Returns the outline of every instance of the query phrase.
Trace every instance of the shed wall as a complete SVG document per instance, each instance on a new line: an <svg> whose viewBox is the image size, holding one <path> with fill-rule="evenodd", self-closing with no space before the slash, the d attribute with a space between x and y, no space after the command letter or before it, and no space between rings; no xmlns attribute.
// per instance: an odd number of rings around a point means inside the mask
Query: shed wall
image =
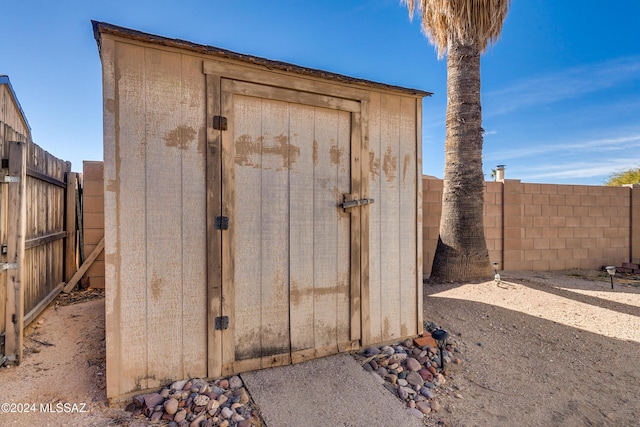
<svg viewBox="0 0 640 427"><path fill-rule="evenodd" d="M157 387L171 380L211 374L207 371L207 249L206 116L206 89L203 61L212 57L191 52L153 46L103 35L101 42L103 69L105 162L104 166L107 359L107 394L110 399L136 391ZM370 240L362 256L364 275L371 275L370 285L363 280L362 311L362 345L414 335L421 331L421 226L420 133L421 99L390 92L370 92L357 88L369 98L363 104L363 120L368 120L369 137L363 139L370 149L362 158L370 163L368 176L362 177L376 203L367 207L370 218Z"/></svg>
<svg viewBox="0 0 640 427"><path fill-rule="evenodd" d="M137 390L157 387L172 378L206 377L207 278L206 274L205 103L205 88L201 60L192 56L104 39L102 47L104 74L105 148L106 300L108 393L110 397Z"/></svg>

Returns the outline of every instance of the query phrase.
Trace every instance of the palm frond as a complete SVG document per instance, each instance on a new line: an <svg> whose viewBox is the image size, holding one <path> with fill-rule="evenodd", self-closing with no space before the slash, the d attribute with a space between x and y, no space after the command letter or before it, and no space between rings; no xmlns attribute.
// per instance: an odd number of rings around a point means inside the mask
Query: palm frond
<svg viewBox="0 0 640 427"><path fill-rule="evenodd" d="M502 30L502 26L508 11L510 0L418 0L400 0L407 5L411 19L419 11L421 15L421 24L423 32L435 47L440 58L446 53L450 38L455 37L464 43L476 46L482 53L490 43L496 42Z"/></svg>

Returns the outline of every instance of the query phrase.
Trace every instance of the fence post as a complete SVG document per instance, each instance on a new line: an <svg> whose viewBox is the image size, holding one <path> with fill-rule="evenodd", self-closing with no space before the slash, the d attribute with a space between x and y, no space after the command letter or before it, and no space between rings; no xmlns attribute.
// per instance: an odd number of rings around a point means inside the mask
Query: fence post
<svg viewBox="0 0 640 427"><path fill-rule="evenodd" d="M69 282L77 270L76 255L76 197L77 173L70 172L71 164L67 162L68 170L66 177L67 185L65 193L66 198L65 215L65 227L66 233L64 263L64 272L65 282Z"/></svg>
<svg viewBox="0 0 640 427"><path fill-rule="evenodd" d="M9 142L9 165L8 172L11 180L8 184L8 226L7 259L9 266L7 271L5 353L8 362L18 363L22 360L24 320L24 296L22 263L24 258L26 229L26 202L25 198L26 180L26 151L25 143L19 142Z"/></svg>

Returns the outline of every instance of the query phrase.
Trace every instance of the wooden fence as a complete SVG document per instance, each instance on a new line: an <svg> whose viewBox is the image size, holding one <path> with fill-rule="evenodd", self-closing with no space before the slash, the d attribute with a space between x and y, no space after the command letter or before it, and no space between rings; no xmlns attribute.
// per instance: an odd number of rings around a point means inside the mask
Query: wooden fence
<svg viewBox="0 0 640 427"><path fill-rule="evenodd" d="M1 247L0 268L0 362L20 363L22 356L24 326L28 325L58 294L77 269L76 215L77 193L77 174L70 172L71 164L55 157L0 122L0 152L2 160L2 169L0 173L0 241Z"/></svg>

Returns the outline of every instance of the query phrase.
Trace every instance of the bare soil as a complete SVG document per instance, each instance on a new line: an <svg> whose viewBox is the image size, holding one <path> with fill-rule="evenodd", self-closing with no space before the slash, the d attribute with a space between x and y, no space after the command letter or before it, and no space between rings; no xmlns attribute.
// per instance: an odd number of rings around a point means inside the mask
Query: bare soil
<svg viewBox="0 0 640 427"><path fill-rule="evenodd" d="M425 317L457 336L462 345L463 364L450 366L449 380L438 398L446 410L430 416L426 425L472 426L640 426L640 281L633 277L624 279L616 278L613 291L607 273L592 271L572 271L560 273L521 272L504 274L501 283L491 282L472 284L426 285L425 290Z"/></svg>
<svg viewBox="0 0 640 427"><path fill-rule="evenodd" d="M462 364L448 366L447 382L435 395L444 408L424 419L426 426L632 426L640 423L640 278L617 278L613 291L606 273L591 271L573 271L557 273L521 272L504 274L501 283L491 282L472 284L425 284L424 318L449 331L458 342ZM0 369L1 403L8 403L13 412L0 412L0 425L86 426L145 425L144 421L134 420L120 408L110 408L106 406L104 350L104 299L100 291L85 291L59 297L26 332L24 361L20 366Z"/></svg>

